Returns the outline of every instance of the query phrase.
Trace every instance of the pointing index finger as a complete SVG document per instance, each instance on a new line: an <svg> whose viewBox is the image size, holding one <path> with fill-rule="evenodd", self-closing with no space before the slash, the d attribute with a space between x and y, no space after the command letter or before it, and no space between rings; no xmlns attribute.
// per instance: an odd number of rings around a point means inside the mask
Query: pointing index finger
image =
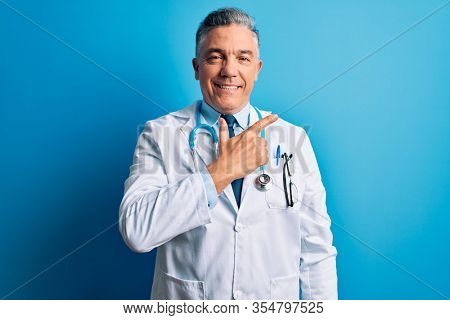
<svg viewBox="0 0 450 320"><path fill-rule="evenodd" d="M257 131L255 132L259 133L265 128L271 124L278 120L278 115L274 114L271 114L267 116L258 121L252 125L249 129L252 130Z"/></svg>

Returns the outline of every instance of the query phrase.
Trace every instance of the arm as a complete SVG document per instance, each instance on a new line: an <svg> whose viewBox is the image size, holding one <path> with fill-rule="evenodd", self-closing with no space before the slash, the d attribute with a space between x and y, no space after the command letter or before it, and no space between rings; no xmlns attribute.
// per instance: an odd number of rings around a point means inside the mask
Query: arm
<svg viewBox="0 0 450 320"><path fill-rule="evenodd" d="M326 194L317 163L310 141L305 132L302 133L305 135L302 149L302 153L309 172L307 173L306 184L301 210L301 247L302 253L300 265L300 272L302 299L315 299L326 300L337 299L336 248L332 245L333 237L330 228L331 221L326 209Z"/></svg>
<svg viewBox="0 0 450 320"><path fill-rule="evenodd" d="M129 177L125 183L125 193L119 209L119 228L125 242L133 250L139 252L148 252L172 239L178 235L200 226L211 222L208 205L208 200L205 188L204 173L196 172L187 175L174 182L169 182L160 149L154 139L151 122L149 122L140 136L135 151Z"/></svg>

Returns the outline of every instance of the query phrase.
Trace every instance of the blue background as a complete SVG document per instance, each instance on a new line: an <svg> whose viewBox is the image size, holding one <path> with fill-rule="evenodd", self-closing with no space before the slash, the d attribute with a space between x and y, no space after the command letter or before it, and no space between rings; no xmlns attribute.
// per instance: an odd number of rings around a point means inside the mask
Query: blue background
<svg viewBox="0 0 450 320"><path fill-rule="evenodd" d="M339 296L343 299L441 299L450 296L449 203L450 150L449 146L450 92L450 4L393 41L389 41L445 2L441 0L419 1L276 1L272 2L224 1L38 1L0 0L0 135L1 139L0 242L0 297L11 299L145 299L149 297L155 253L135 254L124 245L115 223L138 132L144 122L185 106L201 96L191 68L196 27L209 11L225 5L237 5L255 17L261 33L261 55L264 65L252 97L253 104L280 114L289 121L308 127L328 193L327 201L338 251ZM19 10L25 17L4 4Z"/></svg>

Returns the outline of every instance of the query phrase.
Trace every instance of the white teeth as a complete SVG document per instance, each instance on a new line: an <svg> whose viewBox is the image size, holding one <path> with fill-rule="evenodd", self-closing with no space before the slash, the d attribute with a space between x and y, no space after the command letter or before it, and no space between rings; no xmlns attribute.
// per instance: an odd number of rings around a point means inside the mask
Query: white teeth
<svg viewBox="0 0 450 320"><path fill-rule="evenodd" d="M216 85L222 89L229 90L234 90L238 89L238 86L232 86L220 85Z"/></svg>

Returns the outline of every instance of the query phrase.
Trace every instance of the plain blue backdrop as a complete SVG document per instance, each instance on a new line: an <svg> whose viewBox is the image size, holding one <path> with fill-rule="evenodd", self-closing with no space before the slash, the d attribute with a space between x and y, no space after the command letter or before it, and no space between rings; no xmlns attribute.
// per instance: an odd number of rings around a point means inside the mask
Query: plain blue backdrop
<svg viewBox="0 0 450 320"><path fill-rule="evenodd" d="M261 55L264 65L251 100L261 108L274 111L289 121L308 128L328 193L327 201L338 253L339 294L341 299L443 299L450 296L449 202L450 152L449 144L450 94L450 4L432 13L448 1L226 1L40 1L0 0L0 134L1 140L0 179L0 297L11 299L148 299L150 293L155 253L135 254L124 245L117 228L118 209L139 130L146 121L183 107L202 96L191 67L196 27L207 13L222 6L239 6L255 17L261 33Z"/></svg>

